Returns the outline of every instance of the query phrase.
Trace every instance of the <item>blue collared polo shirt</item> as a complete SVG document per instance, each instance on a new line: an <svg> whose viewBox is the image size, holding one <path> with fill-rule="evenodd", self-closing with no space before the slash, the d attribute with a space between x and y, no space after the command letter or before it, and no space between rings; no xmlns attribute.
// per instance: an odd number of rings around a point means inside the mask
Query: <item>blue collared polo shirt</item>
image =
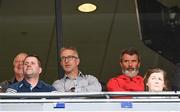
<svg viewBox="0 0 180 112"><path fill-rule="evenodd" d="M39 81L37 85L33 88L32 88L31 84L29 84L25 79L21 81L13 84L9 86L9 89L8 87L7 92L12 92L10 91L15 92L49 92L56 91L56 89L52 86L42 81Z"/></svg>

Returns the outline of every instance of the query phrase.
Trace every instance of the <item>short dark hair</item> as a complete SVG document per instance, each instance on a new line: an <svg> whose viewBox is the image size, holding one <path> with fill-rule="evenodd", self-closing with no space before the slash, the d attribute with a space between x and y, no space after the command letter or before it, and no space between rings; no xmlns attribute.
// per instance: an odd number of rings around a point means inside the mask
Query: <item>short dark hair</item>
<svg viewBox="0 0 180 112"><path fill-rule="evenodd" d="M120 57L120 61L122 62L122 58L124 54L133 55L134 55L134 54L138 56L138 61L140 62L141 61L141 57L137 50L132 48L128 48L130 49L126 49L122 50Z"/></svg>
<svg viewBox="0 0 180 112"><path fill-rule="evenodd" d="M38 58L40 57L34 54L31 54L27 55L25 59L23 60L25 60L29 57L35 57L38 61L39 68L40 67L42 67L41 60L42 59Z"/></svg>

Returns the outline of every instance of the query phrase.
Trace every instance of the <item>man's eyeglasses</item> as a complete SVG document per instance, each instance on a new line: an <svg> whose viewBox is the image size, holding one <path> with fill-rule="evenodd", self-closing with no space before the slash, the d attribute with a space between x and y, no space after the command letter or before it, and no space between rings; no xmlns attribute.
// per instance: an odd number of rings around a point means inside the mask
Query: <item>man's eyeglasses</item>
<svg viewBox="0 0 180 112"><path fill-rule="evenodd" d="M78 59L78 57L74 56L66 56L68 57L62 56L64 57L60 57L61 61L70 61L74 59Z"/></svg>

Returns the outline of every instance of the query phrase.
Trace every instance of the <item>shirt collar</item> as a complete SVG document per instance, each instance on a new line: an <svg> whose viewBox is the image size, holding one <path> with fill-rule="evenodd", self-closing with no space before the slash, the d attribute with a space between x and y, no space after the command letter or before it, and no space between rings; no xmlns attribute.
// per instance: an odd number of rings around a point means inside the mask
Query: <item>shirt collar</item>
<svg viewBox="0 0 180 112"><path fill-rule="evenodd" d="M84 77L84 76L80 70L77 78L80 77ZM72 79L69 75L68 77L65 73L64 78L65 79Z"/></svg>
<svg viewBox="0 0 180 112"><path fill-rule="evenodd" d="M23 82L22 80L23 84L27 87L30 87L32 85L30 84L24 79L23 78ZM42 88L42 84L41 81L38 81L37 85L33 88L37 88L35 87L39 88Z"/></svg>

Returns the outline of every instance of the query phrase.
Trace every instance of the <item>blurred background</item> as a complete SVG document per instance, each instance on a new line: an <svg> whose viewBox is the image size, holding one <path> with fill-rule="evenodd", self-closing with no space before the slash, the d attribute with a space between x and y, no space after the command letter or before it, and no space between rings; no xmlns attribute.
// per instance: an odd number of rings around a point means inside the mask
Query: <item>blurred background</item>
<svg viewBox="0 0 180 112"><path fill-rule="evenodd" d="M25 52L39 55L42 60L44 72L41 76L42 80L51 84L51 83L59 78L60 74L57 70L61 67L58 67L58 51L60 46L73 46L78 49L81 61L80 70L84 71L85 73L92 74L98 78L102 83L106 83L110 78L122 73L119 64L119 56L122 49L129 48L134 48L138 50L142 59L140 71L143 76L148 68L155 67L159 67L168 72L169 76L172 76L176 67L180 60L179 34L180 18L179 14L180 0L0 0L0 68L0 82L4 80L11 79L13 75L13 58L20 52ZM78 6L84 3L93 3L97 7L95 11L87 13L78 11ZM61 24L57 30L57 22L58 20ZM60 31L60 37L57 38L57 32ZM56 18L56 14L62 15L57 19ZM54 4L56 3L62 3L60 4ZM59 38L62 41L58 41Z"/></svg>

